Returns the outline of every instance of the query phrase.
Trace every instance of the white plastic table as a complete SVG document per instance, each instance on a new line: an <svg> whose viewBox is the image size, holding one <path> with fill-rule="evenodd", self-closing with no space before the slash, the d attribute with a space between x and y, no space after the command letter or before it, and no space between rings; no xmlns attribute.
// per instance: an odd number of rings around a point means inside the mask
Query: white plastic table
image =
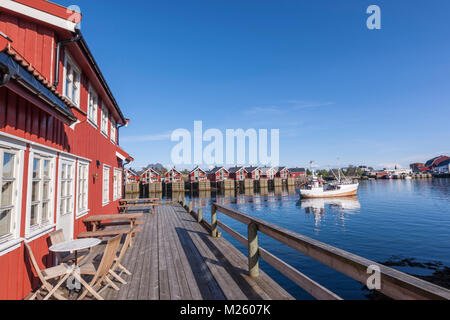
<svg viewBox="0 0 450 320"><path fill-rule="evenodd" d="M55 244L49 248L49 251L56 252L70 252L74 251L75 255L74 265L69 271L72 277L67 280L67 285L70 291L70 296L73 296L74 289L81 290L81 284L86 285L86 284L80 275L79 268L77 264L77 252L80 250L89 249L100 244L102 242L100 239L92 238L83 239L71 240Z"/></svg>

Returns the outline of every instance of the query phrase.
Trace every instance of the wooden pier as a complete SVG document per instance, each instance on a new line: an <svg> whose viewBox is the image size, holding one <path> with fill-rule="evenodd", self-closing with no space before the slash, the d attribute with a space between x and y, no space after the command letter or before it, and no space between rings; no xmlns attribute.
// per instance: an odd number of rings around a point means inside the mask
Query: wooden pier
<svg viewBox="0 0 450 320"><path fill-rule="evenodd" d="M211 206L211 222L204 221L202 209L194 211L192 201L187 205L184 199L181 204L174 202L159 206L154 214L146 214L142 232L135 239L122 264L133 274L126 278L127 284L121 285L119 292L108 288L103 295L105 299L118 300L238 300L294 299L291 295L259 268L259 259L264 260L314 297L318 299L341 300L339 296L313 280L263 248L258 245L258 234L264 234L295 250L312 258L366 285L371 275L370 268L378 269L380 276L380 292L391 298L404 300L415 299L450 299L450 291L446 289L353 254L328 245L216 203ZM218 212L247 225L248 231L248 239L220 221ZM248 256L242 253L221 236L224 231L248 248Z"/></svg>
<svg viewBox="0 0 450 320"><path fill-rule="evenodd" d="M247 257L223 238L211 238L209 230L202 225L179 204L159 206L154 215L146 213L143 231L136 238L132 247L128 251L123 264L133 274L125 279L129 284L122 285L119 292L109 289L104 294L105 299L116 300L235 300L288 299L294 298L262 271L256 280L248 275Z"/></svg>

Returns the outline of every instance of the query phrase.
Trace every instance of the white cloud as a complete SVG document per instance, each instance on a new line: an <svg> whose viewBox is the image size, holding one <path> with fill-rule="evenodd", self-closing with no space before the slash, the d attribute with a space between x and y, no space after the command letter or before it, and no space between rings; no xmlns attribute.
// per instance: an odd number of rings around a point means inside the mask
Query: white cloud
<svg viewBox="0 0 450 320"><path fill-rule="evenodd" d="M128 136L122 137L120 138L121 142L138 142L155 141L159 141L170 140L171 136L171 133L161 133L159 134L142 135L134 136Z"/></svg>

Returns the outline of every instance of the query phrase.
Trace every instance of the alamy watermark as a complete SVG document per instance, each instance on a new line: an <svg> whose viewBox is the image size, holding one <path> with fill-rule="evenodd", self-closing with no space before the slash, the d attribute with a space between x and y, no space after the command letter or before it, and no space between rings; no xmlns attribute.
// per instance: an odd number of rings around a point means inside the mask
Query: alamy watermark
<svg viewBox="0 0 450 320"><path fill-rule="evenodd" d="M204 164L209 165L242 165L246 164L257 165L279 166L280 161L279 156L279 129L270 129L270 147L269 149L268 129L261 129L257 130L252 128L244 131L244 129L226 129L225 135L221 130L213 128L204 131L202 121L194 121L194 130L192 135L188 129L178 129L172 132L171 137L171 142L179 142L173 148L171 154L171 160L174 165L200 165ZM270 156L268 153L270 148Z"/></svg>
<svg viewBox="0 0 450 320"><path fill-rule="evenodd" d="M381 10L379 6L377 5L371 5L367 8L366 13L370 15L366 22L367 28L370 30L380 30L381 28Z"/></svg>

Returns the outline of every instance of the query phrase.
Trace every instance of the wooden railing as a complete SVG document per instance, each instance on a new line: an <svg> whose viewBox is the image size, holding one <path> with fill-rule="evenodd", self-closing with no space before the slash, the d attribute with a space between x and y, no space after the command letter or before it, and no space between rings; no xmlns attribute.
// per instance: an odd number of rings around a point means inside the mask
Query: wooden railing
<svg viewBox="0 0 450 320"><path fill-rule="evenodd" d="M296 269L259 246L258 241L258 233L262 233L332 268L365 285L372 279L374 272L378 272L380 286L377 290L390 298L404 300L437 300L450 300L450 291L446 289L401 272L345 251L315 240L281 227L232 209L228 207L214 203L211 209L211 224L204 222L201 211L197 216L199 222L206 223L211 232L212 237L220 237L220 228L248 248L249 276L258 278L259 272L259 259L261 258L317 299L340 300L340 297L308 277ZM222 213L248 226L248 239L221 222L217 218L217 212ZM192 203L185 207L192 212Z"/></svg>

